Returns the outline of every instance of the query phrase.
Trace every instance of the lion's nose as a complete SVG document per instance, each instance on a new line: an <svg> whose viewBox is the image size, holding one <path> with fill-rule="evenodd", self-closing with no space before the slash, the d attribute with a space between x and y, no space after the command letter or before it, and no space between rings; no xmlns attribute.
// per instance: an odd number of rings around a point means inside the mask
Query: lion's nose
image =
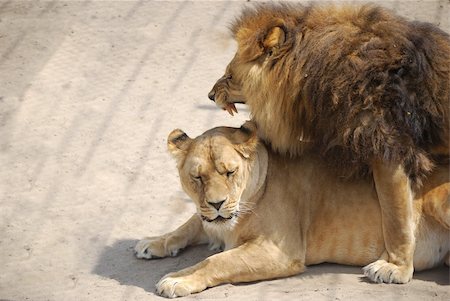
<svg viewBox="0 0 450 301"><path fill-rule="evenodd" d="M208 98L213 101L215 101L215 91L214 89L210 91L208 95Z"/></svg>
<svg viewBox="0 0 450 301"><path fill-rule="evenodd" d="M224 202L226 201L224 200L216 202L208 202L208 204L215 208L217 210L219 210Z"/></svg>

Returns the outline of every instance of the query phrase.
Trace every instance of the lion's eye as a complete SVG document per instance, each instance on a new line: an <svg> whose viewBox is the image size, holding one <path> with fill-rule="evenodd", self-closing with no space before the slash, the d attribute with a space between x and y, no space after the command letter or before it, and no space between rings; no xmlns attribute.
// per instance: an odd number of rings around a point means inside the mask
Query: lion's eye
<svg viewBox="0 0 450 301"><path fill-rule="evenodd" d="M236 170L230 171L229 171L226 173L227 177L230 177L234 175L237 169Z"/></svg>
<svg viewBox="0 0 450 301"><path fill-rule="evenodd" d="M231 80L232 79L232 75L230 74L229 73L226 77L227 80Z"/></svg>

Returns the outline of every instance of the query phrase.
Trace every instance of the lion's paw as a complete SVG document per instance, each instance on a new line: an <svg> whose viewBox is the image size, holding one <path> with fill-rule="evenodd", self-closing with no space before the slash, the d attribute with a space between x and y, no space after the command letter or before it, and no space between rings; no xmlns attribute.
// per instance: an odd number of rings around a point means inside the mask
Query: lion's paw
<svg viewBox="0 0 450 301"><path fill-rule="evenodd" d="M412 279L413 271L413 267L403 267L390 263L385 260L377 260L363 268L364 275L374 282L381 283L390 283L403 284L408 282Z"/></svg>
<svg viewBox="0 0 450 301"><path fill-rule="evenodd" d="M187 277L171 277L169 274L160 280L156 285L156 290L159 295L170 298L183 297L206 289L206 286L200 286L194 281L189 280Z"/></svg>
<svg viewBox="0 0 450 301"><path fill-rule="evenodd" d="M170 250L166 251L164 246L165 244L165 237L157 237L155 238L146 238L141 240L136 244L135 249L135 253L136 257L144 259L160 258L168 256L175 256L179 253L179 248L174 248Z"/></svg>

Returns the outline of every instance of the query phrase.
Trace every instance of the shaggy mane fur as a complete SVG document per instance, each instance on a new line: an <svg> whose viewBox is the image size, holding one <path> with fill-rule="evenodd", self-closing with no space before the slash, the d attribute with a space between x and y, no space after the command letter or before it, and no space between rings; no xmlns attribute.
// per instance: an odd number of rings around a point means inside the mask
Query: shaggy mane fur
<svg viewBox="0 0 450 301"><path fill-rule="evenodd" d="M437 150L447 158L449 153L450 61L450 36L432 24L408 21L382 8L370 5L358 7L327 7L292 5L260 5L247 9L232 23L231 30L238 43L238 51L229 68L234 80L239 80L248 105L264 139L268 141L275 150L295 155L301 152L306 139L336 167L347 176L369 172L370 163L375 159L402 164L413 182L418 185L433 167L432 154ZM283 41L269 52L264 41L273 27L279 27L284 32Z"/></svg>

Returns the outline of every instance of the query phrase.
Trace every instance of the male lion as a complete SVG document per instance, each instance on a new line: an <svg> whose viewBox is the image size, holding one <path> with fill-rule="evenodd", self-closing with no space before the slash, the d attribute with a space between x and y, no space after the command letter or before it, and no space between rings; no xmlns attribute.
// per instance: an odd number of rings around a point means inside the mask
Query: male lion
<svg viewBox="0 0 450 301"><path fill-rule="evenodd" d="M135 247L137 257L146 259L177 255L179 250L191 245L207 243L217 246L221 245L225 251L212 256L193 266L165 276L157 284L157 293L167 297L185 296L224 283L246 282L288 276L300 273L305 270L305 266L325 262L355 265L364 265L378 258L385 250L379 205L374 187L369 180L341 181L334 176L321 159L310 153L304 153L302 157L290 158L273 152L258 141L254 124L248 123L240 128L217 127L192 140L181 130L174 130L168 137L168 148L177 160L181 183L184 190L195 202L198 211L187 222L174 231L161 236L141 240ZM417 242L414 257L414 267L419 270L433 267L449 261L450 241L449 233L450 225L450 181L447 167L435 170L416 195L413 211Z"/></svg>
<svg viewBox="0 0 450 301"><path fill-rule="evenodd" d="M387 252L377 261L365 268L365 273L370 279L388 283L406 283L411 279L413 271L414 231L412 219L413 201L412 189L417 188L432 170L438 156L447 161L449 156L450 55L450 40L448 35L431 24L407 21L384 9L368 5L360 7L326 7L291 5L262 5L244 11L231 27L238 44L237 53L229 64L223 77L217 81L209 96L220 107L232 113L237 111L233 103L247 103L253 119L257 123L260 136L277 152L301 155L306 145L321 154L329 165L343 177L373 175L382 212L383 232Z"/></svg>

